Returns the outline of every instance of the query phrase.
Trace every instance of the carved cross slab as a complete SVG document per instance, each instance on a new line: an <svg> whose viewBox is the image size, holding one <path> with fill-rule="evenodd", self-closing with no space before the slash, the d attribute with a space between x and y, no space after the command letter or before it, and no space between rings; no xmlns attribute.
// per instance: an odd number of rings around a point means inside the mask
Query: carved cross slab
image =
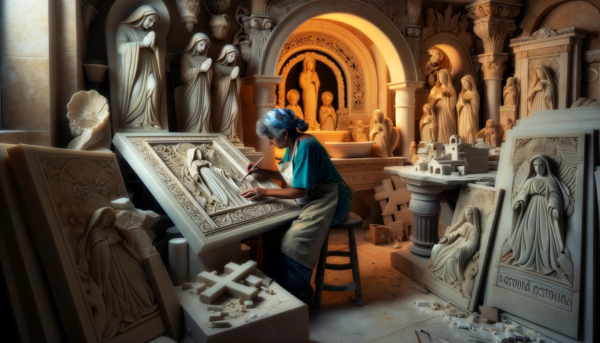
<svg viewBox="0 0 600 343"><path fill-rule="evenodd" d="M258 289L239 284L238 281L245 278L250 274L257 270L257 263L254 261L249 261L241 266L235 263L228 263L224 268L226 275L220 276L204 271L198 275L198 281L206 284L209 288L200 294L200 302L207 304L211 304L226 293L236 298L240 297L244 300L250 300L255 299L258 293Z"/></svg>
<svg viewBox="0 0 600 343"><path fill-rule="evenodd" d="M393 176L389 179L383 180L381 186L375 188L375 201L379 201L382 209L382 214L386 227L393 221L403 221L410 226L411 220L410 221L411 213L407 205L410 201L412 192L406 188L398 176ZM402 209L398 210L399 206Z"/></svg>

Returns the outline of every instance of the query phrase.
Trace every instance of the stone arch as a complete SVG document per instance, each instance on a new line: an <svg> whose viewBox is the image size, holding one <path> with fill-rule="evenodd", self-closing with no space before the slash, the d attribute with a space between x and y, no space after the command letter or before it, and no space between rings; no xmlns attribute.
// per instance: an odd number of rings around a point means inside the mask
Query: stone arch
<svg viewBox="0 0 600 343"><path fill-rule="evenodd" d="M520 23L519 26L523 31L521 36L529 36L537 30L540 23L547 13L556 7L572 0L538 0L532 7L528 9ZM600 9L600 0L588 0L588 2L594 5Z"/></svg>
<svg viewBox="0 0 600 343"><path fill-rule="evenodd" d="M402 34L391 20L383 16L381 12L369 5L358 1L352 1L342 2L334 0L322 0L303 4L290 11L274 29L265 47L259 70L259 75L276 75L276 70L281 50L287 40L300 25L309 20L316 17L344 22L362 31L369 36L380 50L386 61L390 74L391 83L418 80L417 64L410 52L410 48Z"/></svg>
<svg viewBox="0 0 600 343"><path fill-rule="evenodd" d="M452 80L460 82L460 80L463 76L468 75L476 76L473 66L471 57L469 53L469 48L454 34L447 32L441 32L432 36L422 43L420 50L420 53L425 53L434 46L442 50L450 60L452 67ZM478 77L474 78L478 81Z"/></svg>

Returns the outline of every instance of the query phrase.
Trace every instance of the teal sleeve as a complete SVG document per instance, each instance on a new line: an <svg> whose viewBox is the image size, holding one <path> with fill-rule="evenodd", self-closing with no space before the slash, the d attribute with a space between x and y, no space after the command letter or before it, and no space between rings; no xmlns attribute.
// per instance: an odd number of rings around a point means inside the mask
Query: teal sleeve
<svg viewBox="0 0 600 343"><path fill-rule="evenodd" d="M313 146L310 142L306 142L306 144L301 144L298 146L298 150L294 159L294 169L293 188L303 188L313 190L314 188L315 178L317 174L318 162L318 151L314 151Z"/></svg>
<svg viewBox="0 0 600 343"><path fill-rule="evenodd" d="M289 148L285 148L285 153L282 160L284 162L288 162L289 160Z"/></svg>

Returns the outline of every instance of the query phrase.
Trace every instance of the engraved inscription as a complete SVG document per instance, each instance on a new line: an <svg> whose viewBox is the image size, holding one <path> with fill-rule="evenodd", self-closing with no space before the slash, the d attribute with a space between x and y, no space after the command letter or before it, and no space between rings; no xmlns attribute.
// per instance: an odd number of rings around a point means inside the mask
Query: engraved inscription
<svg viewBox="0 0 600 343"><path fill-rule="evenodd" d="M516 275L511 273L511 271L502 268L498 275L498 281L497 286L506 289L516 292L568 311L572 311L573 293L567 289L554 284L538 279L530 278L524 275Z"/></svg>

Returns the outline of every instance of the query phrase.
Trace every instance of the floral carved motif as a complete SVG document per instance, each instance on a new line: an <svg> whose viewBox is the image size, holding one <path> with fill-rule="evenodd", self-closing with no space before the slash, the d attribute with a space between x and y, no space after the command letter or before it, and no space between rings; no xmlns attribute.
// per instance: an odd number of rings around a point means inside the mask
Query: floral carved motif
<svg viewBox="0 0 600 343"><path fill-rule="evenodd" d="M577 30L573 27L569 28L558 30L548 28L544 28L539 30L535 32L529 37L523 37L512 39L511 38L510 43L512 44L530 41L552 37L569 34L576 33Z"/></svg>
<svg viewBox="0 0 600 343"><path fill-rule="evenodd" d="M476 21L473 29L475 34L483 41L485 54L495 53L499 53L503 51L505 39L516 30L516 23L512 20L506 20L487 17Z"/></svg>
<svg viewBox="0 0 600 343"><path fill-rule="evenodd" d="M280 56L278 64L278 70L281 70L281 67L286 60L292 50L303 47L316 46L323 48L338 58L343 62L350 74L346 76L352 86L352 108L358 110L363 110L365 102L365 78L363 69L358 58L349 47L339 40L328 35L319 33L302 33L291 36L283 47ZM280 97L279 103L283 103L282 102Z"/></svg>
<svg viewBox="0 0 600 343"><path fill-rule="evenodd" d="M497 3L493 2L488 2L488 3L477 5L473 7L467 8L468 14L471 18L476 19L488 17L494 17L506 19L513 19L519 15L521 5L516 4L514 5Z"/></svg>

